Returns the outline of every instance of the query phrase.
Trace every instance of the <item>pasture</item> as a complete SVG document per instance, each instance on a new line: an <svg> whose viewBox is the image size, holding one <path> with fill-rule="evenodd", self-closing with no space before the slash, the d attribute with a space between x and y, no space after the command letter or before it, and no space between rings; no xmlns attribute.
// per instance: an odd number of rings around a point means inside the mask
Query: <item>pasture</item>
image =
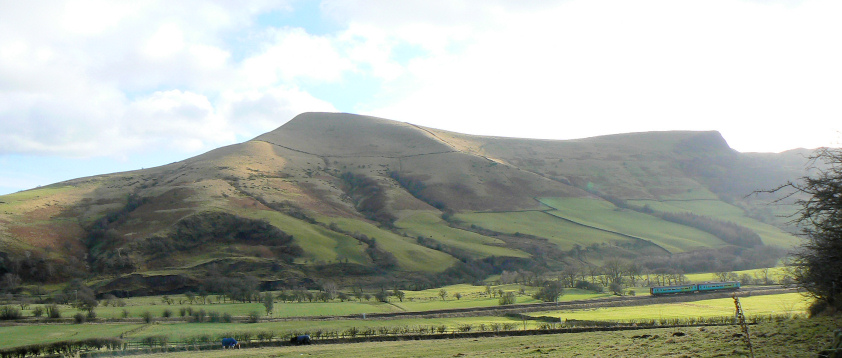
<svg viewBox="0 0 842 358"><path fill-rule="evenodd" d="M744 209L718 200L686 200L666 201L644 200L630 200L629 202L636 205L647 205L656 211L677 213L690 212L699 215L703 215L735 223L746 227L757 233L766 245L771 245L788 248L794 246L801 241L792 234L787 233L772 225L748 217ZM785 217L792 214L795 210L793 206L781 205L768 206L769 210L775 210L774 214L780 217Z"/></svg>
<svg viewBox="0 0 842 358"><path fill-rule="evenodd" d="M380 228L372 224L358 220L341 218L320 218L327 222L337 224L339 228L347 232L354 233L360 233L376 240L377 244L387 251L393 254L397 258L399 266L403 269L411 271L434 272L440 272L451 266L457 260L451 256L441 252L421 246L415 243L415 239L398 235L394 233Z"/></svg>
<svg viewBox="0 0 842 358"><path fill-rule="evenodd" d="M527 315L536 319L522 319L518 316L454 316L435 318L357 319L319 319L318 316L403 311L418 312L440 309L495 306L498 299L486 297L481 287L468 285L447 286L449 296L442 301L437 290L409 291L403 303L394 299L389 303L352 301L320 303L279 303L275 305L275 313L269 317L263 316L263 306L257 303L172 305L161 304L154 296L129 299L126 309L135 312L172 310L173 317L178 317L178 310L183 307L210 312L225 313L241 317L255 311L260 312L260 318L273 318L295 316L312 316L312 319L280 320L261 320L256 323L243 323L241 319L234 323L211 322L189 323L181 319L162 320L158 313L151 324L145 324L134 316L132 321L87 323L83 324L30 324L0 327L0 333L7 337L0 344L0 349L14 346L98 337L114 337L121 336L130 341L141 341L148 337L163 336L172 342L183 342L207 337L211 339L225 335L239 335L283 337L299 333L316 334L320 336L358 334L369 332L403 333L445 331L492 331L494 327L510 329L538 329L547 322L537 317L557 317L563 320L613 321L640 321L664 319L696 319L702 317L726 317L733 314L733 302L730 298L682 303L560 311L533 312ZM764 296L746 297L741 300L747 316L790 315L802 315L808 302L799 294L792 293ZM560 299L564 301L604 297L609 295L571 289ZM99 318L110 318L123 308L104 307L97 310ZM518 295L518 303L535 302L530 296ZM517 290L518 285L498 286L510 292ZM75 310L64 311L64 317L71 316ZM461 293L462 299L452 298L457 293Z"/></svg>
<svg viewBox="0 0 842 358"><path fill-rule="evenodd" d="M503 247L506 243L501 240L448 226L435 212L415 212L397 221L396 225L412 238L420 236L430 238L452 247L467 251L479 258L491 256L528 257L527 253L514 249Z"/></svg>
<svg viewBox="0 0 842 358"><path fill-rule="evenodd" d="M725 245L719 238L700 230L666 221L653 216L630 210L624 210L619 208L607 201L584 198L544 198L540 199L543 204L555 208L550 213L556 216L569 219L582 224L646 239L674 253L686 251L703 247L717 247Z"/></svg>
<svg viewBox="0 0 842 358"><path fill-rule="evenodd" d="M586 310L551 311L528 313L529 316L557 317L561 320L586 320L626 322L633 321L669 319L689 319L733 316L735 311L734 299L730 298L722 298L689 302L656 304L641 306L598 308ZM775 315L793 316L806 314L806 310L810 302L805 296L799 293L785 293L785 294L745 297L740 298L741 305L747 317Z"/></svg>
<svg viewBox="0 0 842 358"><path fill-rule="evenodd" d="M715 273L694 273L692 274L685 274L685 277L691 282L695 283L713 281L719 281L719 279ZM774 267L769 269L769 278L775 282L780 282L786 274L786 267ZM746 274L753 278L763 278L763 269L751 269L749 270L733 271L733 273L739 276Z"/></svg>
<svg viewBox="0 0 842 358"><path fill-rule="evenodd" d="M240 358L263 357L339 357L358 358L381 357L525 357L548 356L579 357L629 357L680 356L687 357L748 356L748 349L739 335L739 328L734 326L716 326L710 327L661 328L629 331L574 333L510 337L463 338L439 340L434 342L421 340L315 345L310 346L259 348L237 350L195 351L150 354L138 356L144 358L156 358L231 357ZM823 318L814 319L797 319L774 322L764 322L751 326L752 342L757 357L815 357L819 351L830 345L832 331L842 323L839 318Z"/></svg>
<svg viewBox="0 0 842 358"><path fill-rule="evenodd" d="M525 211L521 212L491 213L461 213L454 216L458 219L468 224L474 224L483 228L508 234L527 234L545 238L563 250L571 250L575 244L583 246L613 242L630 242L629 238L619 235L589 228L569 222L541 211Z"/></svg>

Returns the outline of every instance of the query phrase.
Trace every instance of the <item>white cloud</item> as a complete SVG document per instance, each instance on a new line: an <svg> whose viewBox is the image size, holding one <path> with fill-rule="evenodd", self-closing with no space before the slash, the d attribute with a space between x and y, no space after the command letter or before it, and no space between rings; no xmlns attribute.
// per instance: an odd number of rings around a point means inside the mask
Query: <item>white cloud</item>
<svg viewBox="0 0 842 358"><path fill-rule="evenodd" d="M231 52L241 40L261 42L262 38L252 38L252 23L255 14L275 8L286 8L285 3L256 1L247 3L161 2L118 3L92 1L50 2L9 2L0 5L0 148L0 154L55 155L80 157L101 156L124 157L130 153L149 152L153 147L193 153L258 135L255 131L272 129L303 110L335 110L332 106L299 89L292 83L281 86L278 81L302 78L334 79L341 70L334 70L335 61L348 61L335 54L329 41L298 31L283 39L281 51L288 56L276 56L282 75L261 85L262 96L274 99L246 116L227 112L231 99L257 90L241 75L242 65L232 60ZM279 44L274 40L265 45L270 48ZM266 115L253 115L262 110Z"/></svg>
<svg viewBox="0 0 842 358"><path fill-rule="evenodd" d="M255 136L274 129L279 126L280 122L291 118L300 113L310 111L317 111L332 112L337 110L329 103L315 98L307 93L295 88L280 86L264 90L254 90L242 92L229 91L222 94L219 111L222 117L230 119L231 128L238 136L243 137Z"/></svg>
<svg viewBox="0 0 842 358"><path fill-rule="evenodd" d="M842 24L834 19L841 5L835 2L817 1L794 5L720 1L690 2L660 1L564 1L538 12L493 13L479 20L467 46L411 62L406 76L384 88L411 92L388 103L369 103L366 113L462 132L512 136L552 138L575 138L618 132L657 130L720 130L734 147L740 150L778 151L797 146L816 146L825 143L821 134L839 129L842 110L835 104L842 94L840 68L842 48L830 45L842 41ZM393 16L384 16L387 26L396 26ZM810 123L795 129L783 123Z"/></svg>
<svg viewBox="0 0 842 358"><path fill-rule="evenodd" d="M337 50L329 38L311 35L299 28L284 28L270 30L268 43L264 45L265 49L259 54L243 61L242 70L247 80L247 84L256 87L263 87L272 85L279 81L312 80L321 82L338 81L342 73L353 68L351 62L341 54Z"/></svg>
<svg viewBox="0 0 842 358"><path fill-rule="evenodd" d="M178 25L172 24L163 24L146 42L144 52L146 55L154 59L158 59L165 58L174 54L184 48L184 35Z"/></svg>
<svg viewBox="0 0 842 358"><path fill-rule="evenodd" d="M154 145L191 152L253 137L304 111L336 110L325 98L342 98L326 88L354 89L380 86L371 98L350 105L367 114L468 133L545 138L574 138L619 132L680 129L719 130L738 150L781 150L793 147L821 145L840 131L842 64L842 24L836 20L842 3L831 1L786 2L622 0L533 2L385 1L327 0L322 3L323 16L344 26L339 31L318 36L296 27L256 28L256 15L270 10L291 11L289 2L139 2L77 1L61 3L32 1L2 3L0 13L0 153L122 156Z"/></svg>

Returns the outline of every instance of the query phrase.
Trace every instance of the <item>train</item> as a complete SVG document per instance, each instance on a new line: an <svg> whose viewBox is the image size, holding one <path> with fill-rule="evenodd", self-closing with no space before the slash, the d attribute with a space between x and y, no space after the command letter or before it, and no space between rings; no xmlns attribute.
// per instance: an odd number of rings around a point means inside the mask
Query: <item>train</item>
<svg viewBox="0 0 842 358"><path fill-rule="evenodd" d="M725 282L710 282L695 284L690 284L667 286L655 286L650 288L650 294L654 296L663 295L704 292L725 291L734 291L740 289L740 282L732 281Z"/></svg>

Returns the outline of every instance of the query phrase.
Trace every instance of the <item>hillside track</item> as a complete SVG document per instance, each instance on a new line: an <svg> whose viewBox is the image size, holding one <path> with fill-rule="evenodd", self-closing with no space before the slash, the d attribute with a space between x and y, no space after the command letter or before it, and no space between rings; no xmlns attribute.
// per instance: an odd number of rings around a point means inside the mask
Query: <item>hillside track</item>
<svg viewBox="0 0 842 358"><path fill-rule="evenodd" d="M796 288L776 287L752 287L733 292L721 292L686 294L682 294L667 296L617 296L598 299L543 303L521 304L502 306L463 308L423 311L359 314L339 316L312 317L292 317L268 319L265 321L316 320L338 320L389 319L424 318L468 317L475 316L499 316L544 311L586 309L614 307L635 306L669 303L689 302L712 299L732 297L735 293L737 297L744 297L799 292Z"/></svg>

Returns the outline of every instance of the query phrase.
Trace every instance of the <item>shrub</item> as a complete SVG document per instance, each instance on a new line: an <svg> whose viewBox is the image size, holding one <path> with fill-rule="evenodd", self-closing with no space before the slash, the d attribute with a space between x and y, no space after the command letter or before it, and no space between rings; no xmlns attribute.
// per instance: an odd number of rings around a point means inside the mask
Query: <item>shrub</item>
<svg viewBox="0 0 842 358"><path fill-rule="evenodd" d="M129 314L128 310L126 309L122 309L121 314L122 318L128 318Z"/></svg>
<svg viewBox="0 0 842 358"><path fill-rule="evenodd" d="M6 320L7 319L17 319L22 317L24 316L20 313L20 309L10 306L3 306L0 310L0 319Z"/></svg>
<svg viewBox="0 0 842 358"><path fill-rule="evenodd" d="M575 284L575 288L587 290L592 291L597 293L601 293L605 290L603 286L599 284L593 283L587 281L581 280L582 281L577 281Z"/></svg>
<svg viewBox="0 0 842 358"><path fill-rule="evenodd" d="M44 310L43 306L36 306L33 310L32 315L33 313L33 317L40 317L44 314Z"/></svg>
<svg viewBox="0 0 842 358"><path fill-rule="evenodd" d="M60 308L55 304L51 304L45 307L47 317L52 319L56 319L61 317L61 315Z"/></svg>
<svg viewBox="0 0 842 358"><path fill-rule="evenodd" d="M259 321L260 315L257 311L250 311L248 315L248 323L256 323Z"/></svg>
<svg viewBox="0 0 842 358"><path fill-rule="evenodd" d="M143 320L144 322L148 324L153 322L154 320L153 315L148 311L144 311L140 316Z"/></svg>
<svg viewBox="0 0 842 358"><path fill-rule="evenodd" d="M231 314L226 312L222 316L222 322L225 323L230 323L234 320L233 319Z"/></svg>
<svg viewBox="0 0 842 358"><path fill-rule="evenodd" d="M197 323L205 322L206 320L207 315L204 309L199 309L201 310L193 311L191 316L192 318L192 322Z"/></svg>
<svg viewBox="0 0 842 358"><path fill-rule="evenodd" d="M213 323L217 323L220 322L220 313L215 311L211 311L207 313L209 318L208 317L209 322Z"/></svg>
<svg viewBox="0 0 842 358"><path fill-rule="evenodd" d="M79 324L83 323L86 321L86 317L83 313L79 312L73 316L74 322L74 323Z"/></svg>
<svg viewBox="0 0 842 358"><path fill-rule="evenodd" d="M357 336L358 333L359 335L359 329L355 327L350 327L344 332L344 336L345 335L352 337L352 338Z"/></svg>
<svg viewBox="0 0 842 358"><path fill-rule="evenodd" d="M261 341L267 341L265 342L271 341L274 337L274 333L270 331L262 331L257 333L257 339ZM321 333L321 331L318 332Z"/></svg>
<svg viewBox="0 0 842 358"><path fill-rule="evenodd" d="M165 309L161 314L162 318L168 318L172 316L173 314L173 312L169 309Z"/></svg>
<svg viewBox="0 0 842 358"><path fill-rule="evenodd" d="M501 295L498 301L500 306L501 305L511 305L516 303L516 295L512 292L505 292L505 293Z"/></svg>
<svg viewBox="0 0 842 358"><path fill-rule="evenodd" d="M15 307L6 305L0 308L0 319L5 320L10 320L22 318L21 310Z"/></svg>
<svg viewBox="0 0 842 358"><path fill-rule="evenodd" d="M158 346L162 346L160 347L166 346L169 341L169 337L165 335L155 335L157 336L152 336L144 337L141 341L142 343L147 345L151 347Z"/></svg>

